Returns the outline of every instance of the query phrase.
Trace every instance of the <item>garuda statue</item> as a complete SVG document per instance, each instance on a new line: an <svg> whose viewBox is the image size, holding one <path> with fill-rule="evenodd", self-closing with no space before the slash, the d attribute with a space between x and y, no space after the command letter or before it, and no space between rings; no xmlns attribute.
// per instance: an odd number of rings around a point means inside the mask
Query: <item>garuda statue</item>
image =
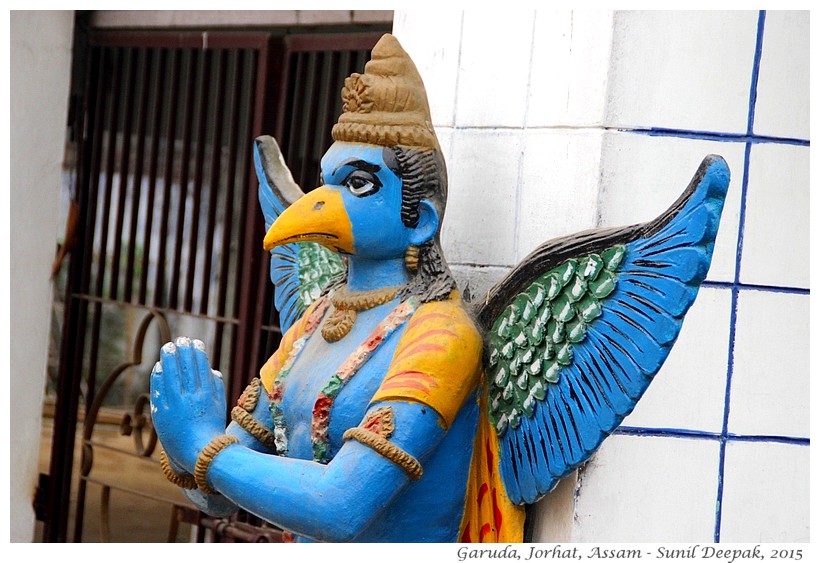
<svg viewBox="0 0 820 563"><path fill-rule="evenodd" d="M392 35L383 36L363 72L347 78L342 93L345 109L332 131L334 142L321 161L322 186L305 194L294 182L272 138L263 136L254 143L260 199L268 227L263 246L272 253L271 276L284 335L278 350L264 365L231 412L232 423L225 429L225 396L220 373L211 370L202 342L182 337L164 346L151 377L152 420L164 449L163 470L203 511L222 516L242 508L280 527L298 541L427 542L521 542L526 506L549 492L561 478L583 464L635 406L668 355L708 269L730 174L722 157L707 156L681 197L655 221L628 227L592 230L544 243L516 267L476 305L463 302L443 256L439 235L447 197L447 171L431 120L425 89L416 67Z"/></svg>

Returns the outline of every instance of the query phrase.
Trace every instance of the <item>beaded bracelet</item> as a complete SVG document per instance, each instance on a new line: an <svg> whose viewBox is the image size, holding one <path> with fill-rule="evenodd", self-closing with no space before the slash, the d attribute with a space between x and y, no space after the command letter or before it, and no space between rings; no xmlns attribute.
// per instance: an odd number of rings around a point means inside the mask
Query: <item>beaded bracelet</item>
<svg viewBox="0 0 820 563"><path fill-rule="evenodd" d="M161 449L160 456L160 463L162 471L165 476L171 483L184 489L192 490L197 488L196 482L193 476L189 475L181 475L175 472L171 467L166 452Z"/></svg>
<svg viewBox="0 0 820 563"><path fill-rule="evenodd" d="M275 437L272 431L261 424L248 412L238 405L231 410L231 417L236 423L264 445L275 451L276 447L275 442Z"/></svg>
<svg viewBox="0 0 820 563"><path fill-rule="evenodd" d="M206 446L201 451L195 465L194 473L194 477L196 484L200 490L207 494L212 494L216 492L207 485L207 472L214 459L222 450L228 446L239 442L238 438L234 436L223 434L215 438Z"/></svg>

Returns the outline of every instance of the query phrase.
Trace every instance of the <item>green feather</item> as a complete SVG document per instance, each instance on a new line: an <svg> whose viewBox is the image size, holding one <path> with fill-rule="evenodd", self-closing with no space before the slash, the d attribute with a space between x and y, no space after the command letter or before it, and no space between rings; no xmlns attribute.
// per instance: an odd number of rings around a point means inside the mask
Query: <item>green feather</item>
<svg viewBox="0 0 820 563"><path fill-rule="evenodd" d="M603 300L615 290L617 283L617 270L626 255L626 246L616 245L601 253L568 260L536 278L510 302L492 326L488 348L488 380L490 387L490 417L500 435L510 426L517 428L523 416L531 417L536 405L545 398L549 385L558 383L563 368L573 364L573 345L583 342L590 324L603 313Z"/></svg>
<svg viewBox="0 0 820 563"><path fill-rule="evenodd" d="M335 277L344 272L345 268L344 263L338 254L316 243L298 243L299 250L298 255L299 265L298 269L299 275L299 296L305 308L318 299L329 282Z"/></svg>

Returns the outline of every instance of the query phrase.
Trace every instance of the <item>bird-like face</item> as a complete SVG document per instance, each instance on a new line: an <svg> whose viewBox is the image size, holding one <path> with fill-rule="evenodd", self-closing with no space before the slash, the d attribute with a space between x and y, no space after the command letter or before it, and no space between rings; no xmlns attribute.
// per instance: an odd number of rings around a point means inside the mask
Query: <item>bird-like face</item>
<svg viewBox="0 0 820 563"><path fill-rule="evenodd" d="M434 236L438 228L438 216L432 205L424 200L420 204L420 219L415 227L407 227L401 220L402 181L398 171L391 168L385 161L385 148L375 145L335 142L324 156L321 164L323 185L298 200L282 213L269 230L264 241L265 250L285 243L310 241L317 242L333 250L369 259L387 259L403 257L409 246L418 246Z"/></svg>

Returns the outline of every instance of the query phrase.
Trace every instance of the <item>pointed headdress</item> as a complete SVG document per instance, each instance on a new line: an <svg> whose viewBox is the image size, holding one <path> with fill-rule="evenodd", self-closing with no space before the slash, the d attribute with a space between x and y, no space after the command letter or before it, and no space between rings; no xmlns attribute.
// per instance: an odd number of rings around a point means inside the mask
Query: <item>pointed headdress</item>
<svg viewBox="0 0 820 563"><path fill-rule="evenodd" d="M393 35L384 34L373 49L371 59L365 66L364 74L354 73L346 79L342 90L343 112L332 131L333 140L391 146L400 146L424 150L441 150L433 127L425 88L416 66Z"/></svg>

